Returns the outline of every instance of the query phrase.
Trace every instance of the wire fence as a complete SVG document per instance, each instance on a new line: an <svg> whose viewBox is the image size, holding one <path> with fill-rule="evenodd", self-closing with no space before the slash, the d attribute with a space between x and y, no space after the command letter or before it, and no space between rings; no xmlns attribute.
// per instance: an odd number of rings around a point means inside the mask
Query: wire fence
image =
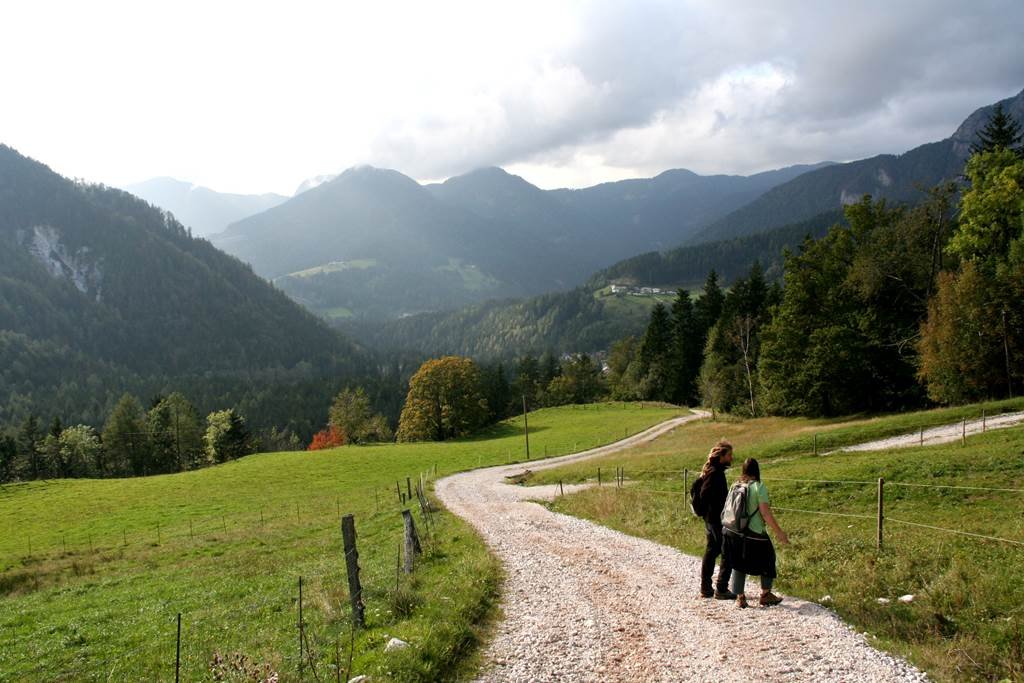
<svg viewBox="0 0 1024 683"><path fill-rule="evenodd" d="M955 529L895 518L885 514L885 488L891 486L924 489L976 491L999 493L1024 493L1022 488L935 484L912 482L888 481L883 478L874 480L812 479L765 476L761 479L766 482L781 482L807 484L823 486L866 486L877 487L877 509L875 514L855 513L784 506L772 504L771 510L803 514L875 521L877 525L877 544L879 549L883 547L884 527L886 522L1023 547L1024 541L1006 538L959 529ZM626 478L624 466L616 466L615 479L608 484L616 490L646 495L679 497L685 505L689 497L690 474L699 476L698 472L692 473L688 470L647 469L630 472L630 478ZM647 488L642 485L665 480L642 479L643 476L667 474L682 479L682 489L665 489ZM599 470L596 482L600 487L603 483Z"/></svg>

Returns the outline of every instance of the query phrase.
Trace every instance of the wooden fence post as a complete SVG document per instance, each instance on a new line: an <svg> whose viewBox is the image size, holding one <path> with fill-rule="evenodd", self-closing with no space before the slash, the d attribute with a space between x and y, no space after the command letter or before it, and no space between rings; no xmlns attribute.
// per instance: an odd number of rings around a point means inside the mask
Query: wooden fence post
<svg viewBox="0 0 1024 683"><path fill-rule="evenodd" d="M412 497L411 478L407 477L407 486L406 499L411 501Z"/></svg>
<svg viewBox="0 0 1024 683"><path fill-rule="evenodd" d="M961 440L962 446L966 444L966 418L967 417L963 418L962 427L962 438Z"/></svg>
<svg viewBox="0 0 1024 683"><path fill-rule="evenodd" d="M530 458L529 434L528 423L528 414L525 393L522 398L523 407L524 427L525 436L526 458L528 461Z"/></svg>
<svg viewBox="0 0 1024 683"><path fill-rule="evenodd" d="M404 522L405 538L404 552L405 556L405 562L404 571L408 574L413 572L414 557L422 553L422 548L415 527L414 521L409 509L401 510Z"/></svg>
<svg viewBox="0 0 1024 683"><path fill-rule="evenodd" d="M362 591L359 573L358 556L354 518L353 514L346 514L342 519L342 532L344 547L347 576L353 623L355 627L364 628L365 624L364 606L361 595Z"/></svg>
<svg viewBox="0 0 1024 683"><path fill-rule="evenodd" d="M817 436L816 432L813 436L813 455L818 456Z"/></svg>
<svg viewBox="0 0 1024 683"><path fill-rule="evenodd" d="M878 478L877 511L877 548L880 552L883 547L884 506L884 478Z"/></svg>
<svg viewBox="0 0 1024 683"><path fill-rule="evenodd" d="M987 410L983 409L982 416L983 429L983 433L986 431L987 427L987 418L986 411Z"/></svg>
<svg viewBox="0 0 1024 683"><path fill-rule="evenodd" d="M602 468L598 467L598 475L597 477L598 481L598 485L600 488L602 484L601 469Z"/></svg>
<svg viewBox="0 0 1024 683"><path fill-rule="evenodd" d="M177 628L176 651L175 674L175 682L178 683L180 679L180 654L181 632L181 613L178 613L177 618Z"/></svg>
<svg viewBox="0 0 1024 683"><path fill-rule="evenodd" d="M560 494L562 496L564 496L564 489L562 480L559 480L559 484Z"/></svg>
<svg viewBox="0 0 1024 683"><path fill-rule="evenodd" d="M925 430L923 426L922 426L920 430L920 445L924 446L923 445L924 441L924 432Z"/></svg>

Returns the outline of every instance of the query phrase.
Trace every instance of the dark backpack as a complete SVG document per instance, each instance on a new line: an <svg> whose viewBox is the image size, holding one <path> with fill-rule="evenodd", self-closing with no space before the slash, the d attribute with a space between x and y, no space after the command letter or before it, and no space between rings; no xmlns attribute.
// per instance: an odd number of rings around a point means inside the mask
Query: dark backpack
<svg viewBox="0 0 1024 683"><path fill-rule="evenodd" d="M693 483L690 488L690 506L691 510L695 516L703 518L707 514L708 510L707 502L701 496L704 480L704 476L700 475Z"/></svg>
<svg viewBox="0 0 1024 683"><path fill-rule="evenodd" d="M745 533L753 515L747 513L748 482L736 482L729 491L722 514L722 521L723 527L738 534Z"/></svg>

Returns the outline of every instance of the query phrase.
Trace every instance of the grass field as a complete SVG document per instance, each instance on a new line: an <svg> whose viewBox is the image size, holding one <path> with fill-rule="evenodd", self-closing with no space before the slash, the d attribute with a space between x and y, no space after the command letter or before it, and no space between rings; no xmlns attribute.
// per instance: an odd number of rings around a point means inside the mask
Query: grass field
<svg viewBox="0 0 1024 683"><path fill-rule="evenodd" d="M355 514L368 627L354 637L352 675L367 673L377 680L429 680L455 678L473 668L473 649L492 612L501 570L471 529L459 519L441 511L417 572L395 583L401 523L395 483L428 472L433 477L475 467L524 459L523 420L505 422L476 438L444 443L347 447L330 451L262 454L212 468L173 475L121 480L62 480L0 486L0 680L166 680L174 674L176 615L182 613L182 680L210 679L213 656L244 655L250 665L265 664L290 681L298 677L298 578L304 577L304 620L309 648L305 679L335 680L335 659L348 672L349 614L338 515ZM531 451L537 458L614 441L679 413L678 409L628 403L541 410L529 415ZM413 644L405 651L384 655L383 646L392 635ZM243 674L227 666L227 680L243 680Z"/></svg>
<svg viewBox="0 0 1024 683"><path fill-rule="evenodd" d="M1024 407L1021 400L868 419L836 421L773 418L693 422L642 448L538 473L529 483L593 481L600 465L605 486L555 500L553 508L700 555L704 548L703 523L683 507L681 470L698 471L710 446L722 436L734 442L737 458L758 457L780 523L789 534L793 545L779 548L779 590L814 601L831 595L830 606L880 647L905 656L939 680L1024 680L1024 547L909 526L897 520L996 536L1024 543L1024 495L1018 492L900 486L896 483L1024 489L1024 426L968 437L967 442L881 452L812 456L813 434L818 434L819 451L969 418ZM877 478L886 478L884 550L876 551ZM616 467L625 467L626 486L620 490L608 485ZM784 479L860 482L826 484L788 481ZM785 509L859 515L863 518L789 511ZM692 585L680 588L684 594L698 592L697 576ZM905 593L916 596L908 605L897 600Z"/></svg>

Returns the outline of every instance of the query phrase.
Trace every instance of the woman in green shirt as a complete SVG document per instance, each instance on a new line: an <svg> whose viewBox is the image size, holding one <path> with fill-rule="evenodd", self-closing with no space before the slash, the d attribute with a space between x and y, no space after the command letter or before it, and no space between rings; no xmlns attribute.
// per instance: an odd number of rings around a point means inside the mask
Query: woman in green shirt
<svg viewBox="0 0 1024 683"><path fill-rule="evenodd" d="M759 601L760 606L778 605L782 600L770 591L776 574L776 559L775 550L766 528L770 526L781 545L789 545L788 537L778 524L771 511L768 490L760 480L759 465L755 459L749 458L743 464L739 485L747 486L746 503L749 520L746 531L739 534L726 529L724 533L723 554L730 559L733 567L730 590L737 595L737 605L742 608L748 607L744 591L747 574L760 576L762 592Z"/></svg>

